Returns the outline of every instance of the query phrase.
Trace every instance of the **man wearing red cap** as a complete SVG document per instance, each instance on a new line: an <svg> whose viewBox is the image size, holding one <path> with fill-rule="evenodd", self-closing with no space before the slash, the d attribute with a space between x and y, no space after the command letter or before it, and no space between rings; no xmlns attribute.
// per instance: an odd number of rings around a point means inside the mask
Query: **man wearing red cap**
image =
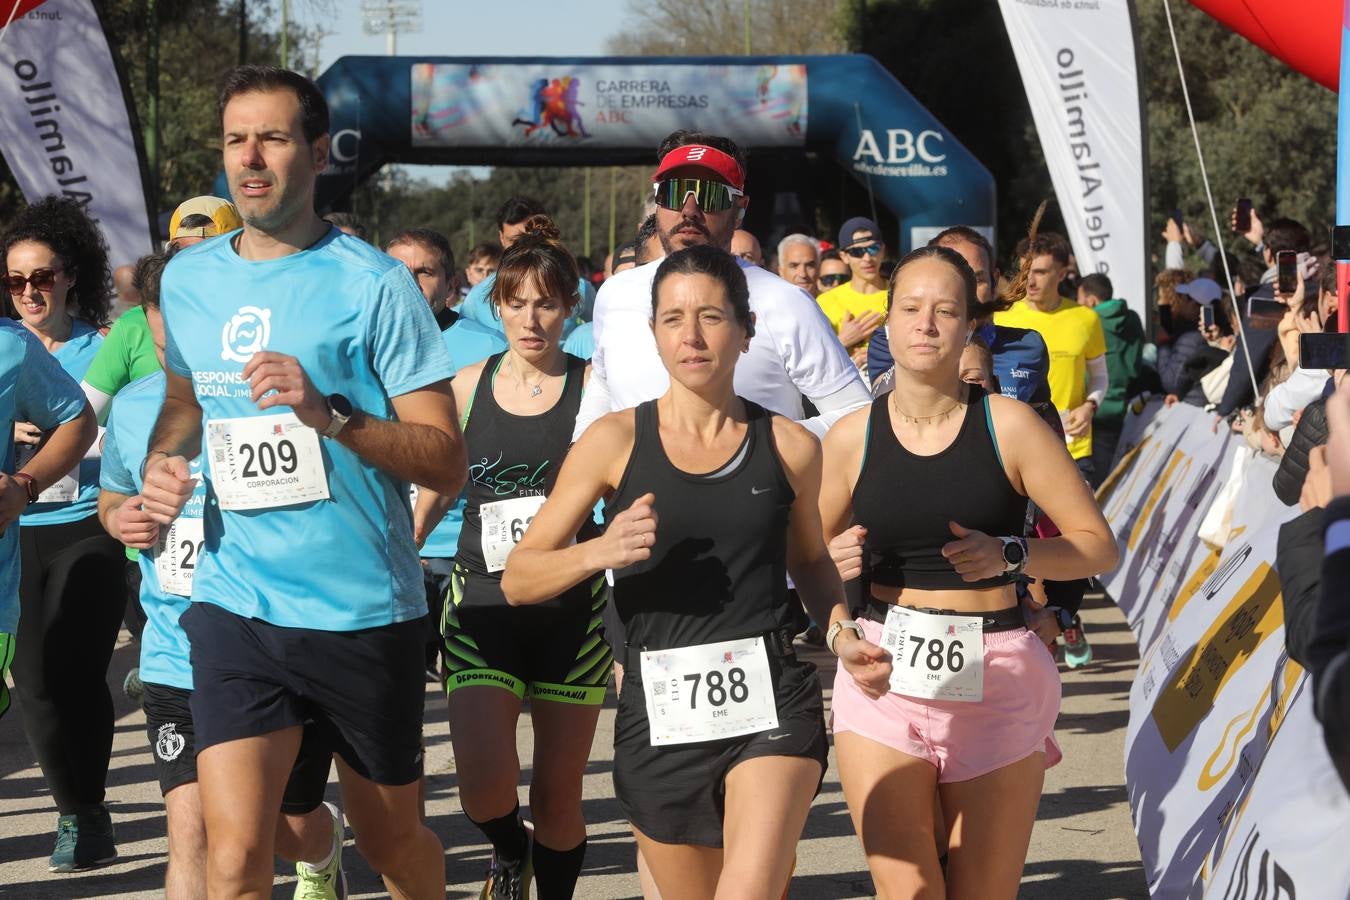
<svg viewBox="0 0 1350 900"><path fill-rule="evenodd" d="M748 352L736 367L735 386L739 395L802 423L820 437L836 419L867 403L870 395L824 315L807 293L764 269L742 262L757 327ZM701 243L728 250L746 208L744 155L728 137L679 130L666 137L658 151L659 165L653 177L658 235L667 254ZM577 420L574 439L594 420L611 411L632 407L661 395L670 384L650 330L651 290L658 260L607 279L597 296L594 318L595 353L591 378ZM808 399L819 415L805 420L803 399Z"/></svg>

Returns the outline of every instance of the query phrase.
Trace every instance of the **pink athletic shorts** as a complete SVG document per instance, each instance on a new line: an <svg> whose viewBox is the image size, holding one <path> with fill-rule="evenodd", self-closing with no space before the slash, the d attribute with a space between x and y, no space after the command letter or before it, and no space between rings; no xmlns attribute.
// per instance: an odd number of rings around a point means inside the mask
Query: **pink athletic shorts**
<svg viewBox="0 0 1350 900"><path fill-rule="evenodd" d="M1057 666L1047 648L1032 631L1021 629L984 634L984 699L980 702L924 700L888 693L877 701L866 697L840 663L835 679L831 707L833 733L851 732L934 764L940 784L973 779L1023 759L1037 751L1044 751L1047 769L1062 760L1062 753L1052 734L1061 703L1061 684ZM864 618L859 621L868 640L880 645L882 625Z"/></svg>

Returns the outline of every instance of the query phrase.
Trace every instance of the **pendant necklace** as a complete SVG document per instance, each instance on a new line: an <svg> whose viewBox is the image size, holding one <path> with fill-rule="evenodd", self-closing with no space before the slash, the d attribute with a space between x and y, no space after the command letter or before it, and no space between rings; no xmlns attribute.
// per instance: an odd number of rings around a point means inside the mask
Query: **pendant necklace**
<svg viewBox="0 0 1350 900"><path fill-rule="evenodd" d="M904 422L912 424L925 424L936 421L945 421L955 411L964 405L962 401L958 399L954 404L945 411L925 416L912 416L903 411L899 405L894 391L891 393L891 405Z"/></svg>
<svg viewBox="0 0 1350 900"><path fill-rule="evenodd" d="M545 376L541 375L539 381L533 384L529 383L522 374L518 372L513 357L511 363L512 370L516 377L522 387L529 386L531 398L539 396L543 393L542 382Z"/></svg>

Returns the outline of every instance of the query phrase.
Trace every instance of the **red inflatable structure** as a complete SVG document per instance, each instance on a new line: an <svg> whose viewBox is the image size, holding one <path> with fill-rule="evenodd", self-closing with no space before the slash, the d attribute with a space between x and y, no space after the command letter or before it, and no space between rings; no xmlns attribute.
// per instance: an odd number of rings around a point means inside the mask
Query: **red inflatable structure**
<svg viewBox="0 0 1350 900"><path fill-rule="evenodd" d="M1341 22L1344 0L1189 0L1192 4L1237 33L1306 76L1332 90L1337 92L1340 78Z"/></svg>

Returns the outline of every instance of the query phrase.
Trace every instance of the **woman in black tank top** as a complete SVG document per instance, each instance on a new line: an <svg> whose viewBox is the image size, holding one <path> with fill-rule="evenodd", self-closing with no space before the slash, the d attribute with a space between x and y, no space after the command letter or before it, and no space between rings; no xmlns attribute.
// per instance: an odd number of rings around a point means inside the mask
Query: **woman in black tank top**
<svg viewBox="0 0 1350 900"><path fill-rule="evenodd" d="M827 760L820 689L813 666L795 659L785 573L791 572L800 595L818 623L847 621L841 583L824 545L817 512L819 445L805 428L734 396L734 367L754 331L744 274L725 251L700 245L677 252L662 262L653 282L653 331L672 385L660 399L597 420L578 441L555 488L508 564L501 587L512 604L537 604L606 569L613 570L615 607L627 628L627 673L615 725L615 790L660 891L669 900L716 895L723 868L737 872L736 894L778 899L790 874L795 846ZM848 669L872 692L884 691L887 671L881 649L835 627L831 635ZM607 499L605 535L568 547L572 535L599 498Z"/></svg>
<svg viewBox="0 0 1350 900"><path fill-rule="evenodd" d="M1052 733L1060 698L1058 671L1044 644L1025 626L1014 583L1029 576L1062 580L1095 575L1116 565L1115 540L1064 445L1029 406L961 382L960 362L976 306L976 276L959 253L939 245L914 251L896 266L888 296L888 336L896 363L894 391L839 421L825 438L821 512L831 554L844 580L861 579L867 607L859 622L866 635L892 653L891 688L880 697L863 695L843 670L836 678L833 705L835 740L842 784L880 896L943 896L967 898L1015 898L1046 767L1060 758ZM1027 541L1024 537L1028 499L1042 507L1064 530L1060 538ZM938 862L940 844L949 845L946 875Z"/></svg>
<svg viewBox="0 0 1350 900"><path fill-rule="evenodd" d="M599 627L606 596L602 577L570 586L536 608L512 608L501 593L500 580L507 558L554 486L567 453L589 365L561 350L564 322L577 303L577 268L547 216L533 216L501 260L492 299L509 345L507 350L460 370L452 382L469 458L466 503L453 576L441 613L442 656L462 809L493 845L485 897L527 897L532 876L540 898L570 898L585 857L586 835L581 806L582 781L613 659ZM516 724L528 693L536 745L529 787L533 835L525 829L516 799L521 766L516 751Z"/></svg>

